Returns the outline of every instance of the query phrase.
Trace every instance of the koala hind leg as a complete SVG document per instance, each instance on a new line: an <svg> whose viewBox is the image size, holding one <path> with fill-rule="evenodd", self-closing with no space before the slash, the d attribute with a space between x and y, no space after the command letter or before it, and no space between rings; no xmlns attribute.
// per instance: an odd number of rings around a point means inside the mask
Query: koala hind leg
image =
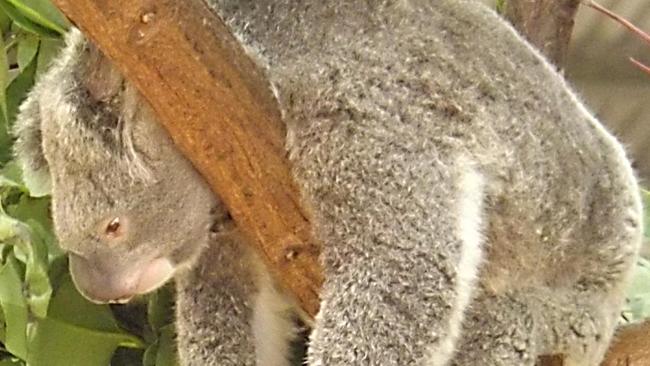
<svg viewBox="0 0 650 366"><path fill-rule="evenodd" d="M498 295L483 295L475 300L466 314L459 343L451 365L533 366L541 355L564 355L567 365L596 366L604 355L616 324L618 314L606 310L612 307L606 304L608 300L606 296L601 297L576 291L544 288L545 289L525 289L521 291Z"/></svg>
<svg viewBox="0 0 650 366"><path fill-rule="evenodd" d="M574 248L573 259L563 266L575 266L581 269L577 277L558 281L556 286L533 285L495 295L485 293L478 295L467 312L453 365L533 365L539 355L565 355L567 365L596 366L601 362L614 332L625 295L624 291L641 242L642 213L637 186L621 151L618 147L605 155L614 157L602 174L597 182L584 193L591 198L589 215L576 217L575 221L582 229L566 249L566 256ZM559 267L557 271L566 271L568 267Z"/></svg>

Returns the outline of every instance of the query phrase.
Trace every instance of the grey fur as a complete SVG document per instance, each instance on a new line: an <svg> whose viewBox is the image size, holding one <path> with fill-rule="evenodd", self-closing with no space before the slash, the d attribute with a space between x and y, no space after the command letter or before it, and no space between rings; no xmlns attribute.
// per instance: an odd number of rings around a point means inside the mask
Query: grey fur
<svg viewBox="0 0 650 366"><path fill-rule="evenodd" d="M267 74L288 129L286 148L305 201L314 210L314 232L324 245L323 260L327 278L322 294L322 306L309 342L308 365L532 365L539 354L564 353L577 365L598 365L611 338L641 238L641 204L636 181L620 144L592 117L549 64L492 11L475 2L462 0L302 1L276 0L211 0L212 6ZM220 204L154 121L146 105L126 83L111 93L85 92L93 51L75 32L62 58L36 87L20 112L18 155L26 162L40 161L34 121L40 121L43 151L53 179L54 219L63 247L104 268L124 268L153 251L188 269L207 242L207 227L215 212L224 215ZM259 365L286 366L287 355L260 354L267 336L283 353L296 333L287 328L287 303L258 306L261 299L282 297L267 278L253 257L237 250L237 235L227 229L192 271L179 274L179 339L183 365L252 365L255 347ZM119 212L137 221L135 233L120 247L105 248L92 232L97 222ZM266 334L252 318L262 309L278 309L275 321L279 334ZM106 80L107 90L115 90L116 71Z"/></svg>

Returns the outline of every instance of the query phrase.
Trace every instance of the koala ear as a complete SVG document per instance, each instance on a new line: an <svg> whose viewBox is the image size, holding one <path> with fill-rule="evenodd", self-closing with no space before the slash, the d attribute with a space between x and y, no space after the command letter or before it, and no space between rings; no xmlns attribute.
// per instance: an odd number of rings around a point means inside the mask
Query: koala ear
<svg viewBox="0 0 650 366"><path fill-rule="evenodd" d="M13 133L17 139L14 144L14 155L23 172L23 179L32 196L39 197L50 194L51 190L51 178L48 164L44 155L42 143L41 120L38 96L35 92L32 92L20 107L19 113L13 129Z"/></svg>

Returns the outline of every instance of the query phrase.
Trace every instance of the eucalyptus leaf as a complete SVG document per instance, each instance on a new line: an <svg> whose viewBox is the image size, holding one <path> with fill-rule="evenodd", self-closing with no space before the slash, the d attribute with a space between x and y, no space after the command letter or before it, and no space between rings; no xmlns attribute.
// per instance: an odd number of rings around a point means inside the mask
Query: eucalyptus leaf
<svg viewBox="0 0 650 366"><path fill-rule="evenodd" d="M627 302L624 314L629 321L639 321L650 316L650 261L644 259L640 259L635 271L632 282L628 290Z"/></svg>
<svg viewBox="0 0 650 366"><path fill-rule="evenodd" d="M168 284L148 296L148 304L147 315L149 324L154 332L158 332L162 328L171 324L174 324L175 315L173 310L175 294L173 284Z"/></svg>
<svg viewBox="0 0 650 366"><path fill-rule="evenodd" d="M55 39L44 38L40 40L40 45L37 57L37 69L36 74L39 75L49 68L54 58L60 51L64 44L63 40L59 38Z"/></svg>
<svg viewBox="0 0 650 366"><path fill-rule="evenodd" d="M26 300L23 295L22 288L22 280L21 276L22 270L17 260L10 256L0 269L0 305L4 314L6 332L5 337L4 344L7 350L16 356L25 359L27 354L26 334L28 318L28 309Z"/></svg>
<svg viewBox="0 0 650 366"><path fill-rule="evenodd" d="M9 161L0 171L0 187L9 188L14 188L19 190L26 193L26 188L22 180L22 173L20 167L13 161Z"/></svg>
<svg viewBox="0 0 650 366"><path fill-rule="evenodd" d="M21 361L17 359L7 359L0 361L0 366L22 366L26 365Z"/></svg>
<svg viewBox="0 0 650 366"><path fill-rule="evenodd" d="M29 237L29 233L26 231L26 227L22 223L7 215L4 210L0 210L0 242L6 243L14 243L15 239L23 240Z"/></svg>
<svg viewBox="0 0 650 366"><path fill-rule="evenodd" d="M6 34L9 30L11 25L11 19L8 15L1 11L0 12L0 30L2 34Z"/></svg>
<svg viewBox="0 0 650 366"><path fill-rule="evenodd" d="M35 57L25 68L9 85L6 91L6 104L9 129L12 125L18 112L19 107L26 97L28 92L34 84L37 62Z"/></svg>
<svg viewBox="0 0 650 366"><path fill-rule="evenodd" d="M109 365L113 353L122 342L122 338L115 334L98 332L93 330L79 327L69 323L54 319L47 318L37 320L33 327L27 360L29 366L100 366Z"/></svg>
<svg viewBox="0 0 650 366"><path fill-rule="evenodd" d="M21 35L18 42L17 51L17 61L19 68L21 72L25 70L36 56L38 51L39 45L39 38L35 35L30 33L26 33Z"/></svg>
<svg viewBox="0 0 650 366"><path fill-rule="evenodd" d="M158 366L177 365L176 344L174 340L175 329L174 322L174 303L175 293L174 288L170 283L148 296L147 318L154 335L154 339L145 352L143 360L143 366Z"/></svg>
<svg viewBox="0 0 650 366"><path fill-rule="evenodd" d="M646 239L650 241L650 191L642 189L643 190L641 190L644 202L645 212L644 225L645 231L644 229Z"/></svg>
<svg viewBox="0 0 650 366"><path fill-rule="evenodd" d="M61 36L61 33L43 26L32 20L15 7L10 0L0 0L0 9L12 20L14 24L26 31L31 32L45 38L56 38Z"/></svg>
<svg viewBox="0 0 650 366"><path fill-rule="evenodd" d="M17 258L25 263L25 292L30 311L37 316L42 317L46 315L49 302L52 291L48 274L48 246L46 242L51 234L35 219L25 217L25 222L16 219L16 217L0 216L0 223L5 222L10 223L12 231L6 241L14 245L14 252ZM7 207L7 213L13 216L32 215L38 219L37 213L43 209L30 210L28 206L30 202L41 202L45 199L33 199L23 196L18 204Z"/></svg>
<svg viewBox="0 0 650 366"><path fill-rule="evenodd" d="M500 14L502 14L505 12L506 2L508 0L496 0L495 6L495 10Z"/></svg>
<svg viewBox="0 0 650 366"><path fill-rule="evenodd" d="M172 325L168 325L161 328L158 339L150 345L145 352L142 364L144 366L177 366L179 365L178 361L177 348L175 340L175 329Z"/></svg>
<svg viewBox="0 0 650 366"><path fill-rule="evenodd" d="M63 33L44 26L31 19L15 7L10 0L0 0L0 10L10 17L13 22L20 27L25 30L46 38L57 38Z"/></svg>
<svg viewBox="0 0 650 366"><path fill-rule="evenodd" d="M57 33L62 34L69 28L70 24L57 8L48 0L5 0L10 3L21 13L34 22Z"/></svg>
<svg viewBox="0 0 650 366"><path fill-rule="evenodd" d="M168 325L160 329L160 337L158 341L158 348L156 356L156 366L178 366L178 360L177 349L175 339L175 329L172 325Z"/></svg>
<svg viewBox="0 0 650 366"><path fill-rule="evenodd" d="M41 239L47 242L55 242L56 238L53 232L53 223L49 212L50 202L50 197L43 197L35 198L24 194L19 199L15 204L8 205L5 209L10 216L22 222L27 223L32 222L29 226L36 230ZM46 243L50 247L50 243Z"/></svg>
<svg viewBox="0 0 650 366"><path fill-rule="evenodd" d="M8 84L9 72L9 66L6 52L0 52L0 164L2 164L9 160L11 153L10 149L11 143L9 132L9 125L7 116L6 93L5 89ZM4 34L0 34L0 46L4 51Z"/></svg>
<svg viewBox="0 0 650 366"><path fill-rule="evenodd" d="M142 366L156 366L156 360L159 348L159 342L157 338L155 341L150 344L149 345L146 349L143 358L142 362Z"/></svg>
<svg viewBox="0 0 650 366"><path fill-rule="evenodd" d="M22 173L21 169L18 164L14 161L9 161L0 171L0 176L2 180L0 180L0 186L5 186L5 184L11 185L13 187L20 188L22 191L25 187L22 178Z"/></svg>
<svg viewBox="0 0 650 366"><path fill-rule="evenodd" d="M66 274L61 280L52 299L48 315L48 317L63 321L82 328L86 328L101 332L114 333L120 334L122 331L118 325L108 305L103 305L93 304L81 296L74 286L69 274Z"/></svg>
<svg viewBox="0 0 650 366"><path fill-rule="evenodd" d="M119 347L144 348L140 339L129 334L120 329L108 306L92 304L81 296L74 287L69 275L62 276L61 281L50 303L47 318L37 319L29 334L28 353L27 361L30 366L97 366L108 365L115 350ZM78 346L83 343L83 347Z"/></svg>
<svg viewBox="0 0 650 366"><path fill-rule="evenodd" d="M32 234L30 244L31 252L26 265L25 280L27 299L30 311L35 315L41 317L46 316L48 307L52 292L52 288L50 282L48 274L48 247L44 240L45 230L35 221L30 219L26 222L30 227Z"/></svg>

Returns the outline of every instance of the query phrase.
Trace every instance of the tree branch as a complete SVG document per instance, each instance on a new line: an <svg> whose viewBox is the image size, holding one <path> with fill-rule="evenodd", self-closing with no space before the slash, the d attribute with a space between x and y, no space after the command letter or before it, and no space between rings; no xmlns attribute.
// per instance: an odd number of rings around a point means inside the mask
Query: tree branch
<svg viewBox="0 0 650 366"><path fill-rule="evenodd" d="M506 0L502 11L506 18L510 20L514 27L554 63L558 68L562 68L566 61L568 48L576 15L580 0Z"/></svg>
<svg viewBox="0 0 650 366"><path fill-rule="evenodd" d="M605 360L601 366L621 366L650 365L650 319L645 322L638 324L634 324L622 327L616 334L615 341L611 346Z"/></svg>

